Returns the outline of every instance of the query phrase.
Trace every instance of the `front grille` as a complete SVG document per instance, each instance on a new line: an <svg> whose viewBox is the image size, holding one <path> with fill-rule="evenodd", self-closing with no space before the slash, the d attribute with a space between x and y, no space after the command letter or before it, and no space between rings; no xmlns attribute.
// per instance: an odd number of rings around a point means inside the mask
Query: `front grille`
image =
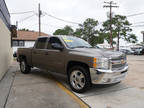
<svg viewBox="0 0 144 108"><path fill-rule="evenodd" d="M111 59L113 61L124 59L126 58L123 56L112 56Z"/></svg>
<svg viewBox="0 0 144 108"><path fill-rule="evenodd" d="M116 70L117 69L118 70L124 68L124 67L126 64L126 57L124 56L117 56L119 57L115 57L111 58L111 68L112 70Z"/></svg>
<svg viewBox="0 0 144 108"><path fill-rule="evenodd" d="M112 69L120 69L124 67L126 65L124 64L115 64L117 65L112 65Z"/></svg>

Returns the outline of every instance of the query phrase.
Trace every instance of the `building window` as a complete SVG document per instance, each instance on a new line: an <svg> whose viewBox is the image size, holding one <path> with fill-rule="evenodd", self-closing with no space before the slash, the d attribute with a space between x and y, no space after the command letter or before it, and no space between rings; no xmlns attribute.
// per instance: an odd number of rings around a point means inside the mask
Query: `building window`
<svg viewBox="0 0 144 108"><path fill-rule="evenodd" d="M14 40L12 43L13 46L25 46L25 42L23 41Z"/></svg>
<svg viewBox="0 0 144 108"><path fill-rule="evenodd" d="M18 46L18 41L13 41L12 44L12 46Z"/></svg>
<svg viewBox="0 0 144 108"><path fill-rule="evenodd" d="M24 46L24 41L19 41L19 46Z"/></svg>

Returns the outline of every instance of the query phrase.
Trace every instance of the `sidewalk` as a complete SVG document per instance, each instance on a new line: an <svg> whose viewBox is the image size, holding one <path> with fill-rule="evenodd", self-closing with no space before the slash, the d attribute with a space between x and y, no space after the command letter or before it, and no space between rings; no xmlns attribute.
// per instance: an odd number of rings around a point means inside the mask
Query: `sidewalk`
<svg viewBox="0 0 144 108"><path fill-rule="evenodd" d="M80 104L76 103L74 99L67 94L61 89L57 86L55 81L50 77L51 75L38 69L34 69L30 74L22 74L20 73L18 65L17 64L13 66L12 66L0 83L0 108L80 108Z"/></svg>
<svg viewBox="0 0 144 108"><path fill-rule="evenodd" d="M18 67L12 66L11 66L9 71L8 69L8 71L4 76L2 80L0 82L0 108L5 108L8 97L13 83L14 79L14 72L16 72L17 68Z"/></svg>

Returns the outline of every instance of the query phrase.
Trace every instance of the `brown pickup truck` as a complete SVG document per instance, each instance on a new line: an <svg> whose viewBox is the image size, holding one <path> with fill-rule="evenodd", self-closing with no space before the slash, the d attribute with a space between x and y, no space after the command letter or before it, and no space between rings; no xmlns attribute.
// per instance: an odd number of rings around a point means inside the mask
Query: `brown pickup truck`
<svg viewBox="0 0 144 108"><path fill-rule="evenodd" d="M106 50L102 49L94 48L92 46L82 39L76 37L70 36L52 36L48 37L41 37L37 39L33 48L19 48L18 51L18 60L20 64L20 68L21 72L25 74L30 72L30 71L32 67L36 67L48 70L52 72L56 72L67 75L69 84L72 90L76 92L83 92L89 88L92 84L110 84L117 83L124 79L127 73L128 67L126 59L126 55L121 52Z"/></svg>

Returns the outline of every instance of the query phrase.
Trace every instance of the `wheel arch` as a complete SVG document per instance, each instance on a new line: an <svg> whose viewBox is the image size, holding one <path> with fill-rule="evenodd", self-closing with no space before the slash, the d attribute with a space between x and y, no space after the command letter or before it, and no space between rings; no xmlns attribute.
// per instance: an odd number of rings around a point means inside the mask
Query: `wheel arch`
<svg viewBox="0 0 144 108"><path fill-rule="evenodd" d="M74 66L81 66L85 68L85 70L86 68L91 82L90 72L88 64L84 63L85 62L73 61L69 61L67 64L66 71L68 76L69 74L69 69L73 67Z"/></svg>
<svg viewBox="0 0 144 108"><path fill-rule="evenodd" d="M85 62L73 61L69 61L67 64L66 72L67 71L68 72L71 67L76 66L81 66L89 70L89 68L88 64L84 63Z"/></svg>
<svg viewBox="0 0 144 108"><path fill-rule="evenodd" d="M18 59L20 63L22 59L25 59L26 61L26 56L24 55L19 55L19 59Z"/></svg>

